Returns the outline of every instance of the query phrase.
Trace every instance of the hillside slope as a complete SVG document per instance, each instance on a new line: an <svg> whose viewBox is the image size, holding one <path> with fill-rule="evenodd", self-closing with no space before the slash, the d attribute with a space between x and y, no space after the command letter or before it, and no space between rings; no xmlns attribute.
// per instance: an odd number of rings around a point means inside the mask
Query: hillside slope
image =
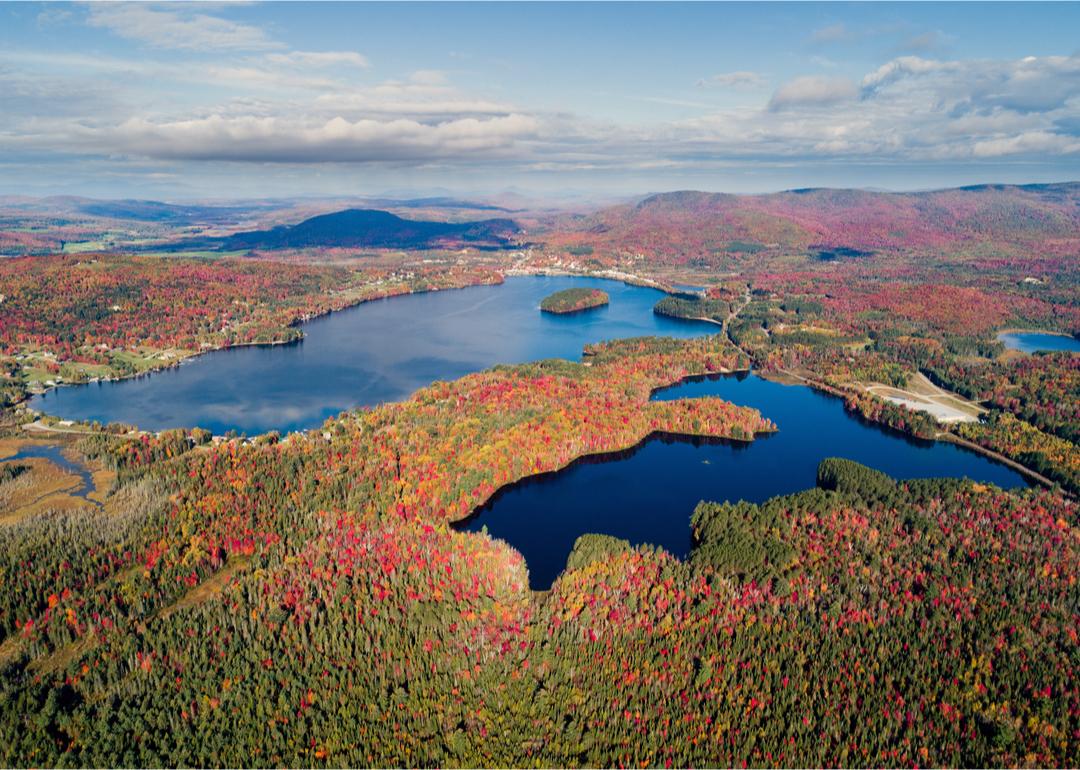
<svg viewBox="0 0 1080 770"><path fill-rule="evenodd" d="M955 255L1017 254L1036 250L1045 257L1080 254L1080 183L1019 186L987 185L928 192L898 193L829 189L796 190L764 195L738 195L685 191L652 195L636 203L608 208L586 217L564 217L550 222L544 238L550 246L588 246L611 253L642 253L664 261L681 262L693 259L712 263L732 255L798 253L825 259L856 257L879 252L910 252Z"/></svg>
<svg viewBox="0 0 1080 770"><path fill-rule="evenodd" d="M294 225L284 225L270 229L235 234L221 240L223 250L331 247L385 248L427 248L465 244L496 247L508 245L511 236L518 231L517 223L505 218L458 223L404 219L388 212L374 209L350 209L313 217Z"/></svg>

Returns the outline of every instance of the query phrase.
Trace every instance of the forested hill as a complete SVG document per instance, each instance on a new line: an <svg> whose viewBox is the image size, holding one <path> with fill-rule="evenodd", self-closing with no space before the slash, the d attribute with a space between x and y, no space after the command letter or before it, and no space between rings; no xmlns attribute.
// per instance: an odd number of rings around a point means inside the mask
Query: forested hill
<svg viewBox="0 0 1080 770"><path fill-rule="evenodd" d="M408 248L418 249L467 244L490 247L503 247L510 244L510 238L520 230L514 220L503 218L457 223L404 219L386 211L371 209L350 209L313 217L294 225L235 234L222 240L222 250L301 248L317 247Z"/></svg>
<svg viewBox="0 0 1080 770"><path fill-rule="evenodd" d="M565 217L551 223L545 238L552 246L589 246L602 251L644 253L667 261L710 260L775 252L802 253L827 260L857 258L877 253L912 252L962 256L983 253L1029 255L1033 249L1046 256L1080 253L1080 183L1023 186L986 185L927 192L895 193L845 189L803 189L763 195L739 195L686 191L656 194L634 203L607 208L588 216Z"/></svg>

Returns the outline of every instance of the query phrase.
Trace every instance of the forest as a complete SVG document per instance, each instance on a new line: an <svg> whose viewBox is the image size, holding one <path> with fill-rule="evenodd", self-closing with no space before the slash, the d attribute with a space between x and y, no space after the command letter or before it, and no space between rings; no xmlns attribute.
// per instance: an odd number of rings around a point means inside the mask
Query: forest
<svg viewBox="0 0 1080 770"><path fill-rule="evenodd" d="M422 388L403 401L342 413L313 431L230 439L199 428L148 433L124 426L72 426L69 449L110 472L101 501L19 517L0 512L0 757L5 766L1075 766L1080 764L1080 542L1077 535L1079 355L1007 352L995 336L1006 327L1080 332L1069 213L1043 191L1018 188L897 197L815 190L744 201L683 192L528 229L544 243L526 254L365 256L328 248L325 260L168 257L91 253L0 260L0 440L19 441L37 416L21 407L28 390L145 371L215 348L296 340L299 320L370 299L501 280L508 271L551 270L703 286L702 296L671 294L654 312L721 322L695 339L633 338L588 345L579 361L551 360L500 366ZM654 391L694 376L752 368L763 375L836 394L853 415L926 440L955 440L1014 461L1050 480L1013 492L960 479L898 480L839 457L821 462L815 488L762 502L702 501L687 524L689 558L601 534L582 535L550 591L530 592L528 566L510 544L455 527L509 484L667 433L752 442L783 428L756 411L717 399L650 400ZM948 425L881 395L927 393L927 382L959 400L972 419ZM18 460L0 463L0 497L35 473ZM1033 210L1043 228L998 248L1018 218ZM559 305L575 311L604 292L583 288ZM688 225L705 215L726 224L705 230ZM880 222L881 207L892 207L893 231Z"/></svg>
<svg viewBox="0 0 1080 770"><path fill-rule="evenodd" d="M733 269L741 272L816 262L825 267L899 260L917 263L927 259L966 262L986 254L1030 264L1043 259L1076 256L1080 226L1076 208L1080 185L1074 182L1054 185L991 185L907 193L894 193L852 189L808 189L756 195L738 195L687 190L657 194L583 215L575 211L544 222L542 233L545 241L560 248L591 248L596 255L626 256L645 253L654 265L671 264L718 273Z"/></svg>
<svg viewBox="0 0 1080 770"><path fill-rule="evenodd" d="M707 319L722 323L726 320L732 308L728 301L718 299L683 296L669 296L658 301L654 307L654 312L660 315L686 319Z"/></svg>
<svg viewBox="0 0 1080 770"><path fill-rule="evenodd" d="M570 288L552 293L541 301L540 308L543 312L557 314L574 313L603 306L609 304L609 295L600 289L576 288Z"/></svg>
<svg viewBox="0 0 1080 770"><path fill-rule="evenodd" d="M655 548L595 535L582 536L549 594L528 592L526 565L505 543L447 528L446 479L428 479L429 466L398 469L399 444L477 386L490 396L463 422L482 423L526 409L556 380L575 376L527 366L434 386L391 423L362 413L328 424L330 438L207 445L180 434L149 440L98 439L95 447L125 472L107 513L39 518L0 530L4 601L2 758L7 765L441 765L760 765L1074 765L1078 758L1077 617L1076 505L1049 491L1010 493L960 480L896 481L847 460L826 460L819 471L819 488L764 503L701 503L692 519L693 551L685 563ZM685 371L662 351L623 358L624 349L597 351L598 360L628 374ZM501 465L512 460L504 430L495 431L463 450ZM497 387L523 378L538 383L539 393ZM481 490L485 471L462 458Z"/></svg>
<svg viewBox="0 0 1080 770"><path fill-rule="evenodd" d="M729 323L729 335L760 371L789 375L844 398L848 409L859 416L926 440L952 435L1014 461L1058 483L1072 494L1080 493L1080 452L1075 431L1080 400L1079 355L1069 352L1030 355L1010 354L994 337L994 330L1011 325L1073 330L1080 328L1080 307L1074 302L1054 302L981 289L872 280L859 270L840 268L840 273L823 276L797 271L771 274L751 280L751 300ZM919 373L950 393L969 399L973 411L981 411L978 421L944 426L929 414L884 400L866 387L872 384L909 389Z"/></svg>
<svg viewBox="0 0 1080 770"><path fill-rule="evenodd" d="M520 228L511 219L493 219L463 223L450 223L426 220L404 219L386 211L370 209L349 209L311 218L290 226L279 226L270 230L242 232L218 239L199 239L194 245L201 247L217 247L224 251L247 250L270 250L287 248L364 247L424 249L440 246L459 247L463 244L480 245L489 248L506 248ZM179 241L168 245L169 249L184 249L193 246L191 242Z"/></svg>

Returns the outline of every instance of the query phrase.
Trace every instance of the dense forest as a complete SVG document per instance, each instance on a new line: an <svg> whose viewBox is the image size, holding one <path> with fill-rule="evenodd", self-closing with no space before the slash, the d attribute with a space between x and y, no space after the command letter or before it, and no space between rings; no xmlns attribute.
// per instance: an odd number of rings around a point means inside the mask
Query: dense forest
<svg viewBox="0 0 1080 770"><path fill-rule="evenodd" d="M108 472L102 499L24 516L0 513L0 764L15 766L1075 766L1080 764L1080 561L1076 497L1080 492L1080 355L1007 353L995 334L1008 327L1080 332L1072 185L1040 188L972 189L900 196L844 191L803 191L753 198L686 193L654 198L541 227L535 253L475 257L345 255L336 263L91 254L0 260L0 441L18 442L35 415L19 409L28 388L143 372L214 347L295 340L298 320L369 299L501 280L505 270L615 268L705 287L701 296L671 295L654 312L722 323L697 340L638 338L589 345L580 362L549 360L492 369L424 387L405 400L343 414L306 433L229 439L201 429L144 433L117 425L85 430L73 447ZM900 481L840 457L821 462L815 488L764 502L703 501L688 522L689 558L600 534L582 535L550 591L530 592L528 566L508 543L454 528L508 484L667 433L752 441L780 427L756 411L714 398L653 401L652 392L692 376L750 368L764 375L836 394L852 414L920 438L958 441L1019 463L1049 479L1047 486L1010 492L956 478ZM46 462L0 462L0 501ZM918 398L952 400L968 419L948 424L910 407ZM581 289L556 305L573 311L599 301L600 290ZM1016 230L1034 215L1041 227Z"/></svg>
<svg viewBox="0 0 1080 770"><path fill-rule="evenodd" d="M394 457L368 456L359 414L330 426L331 439L207 447L177 433L152 449L141 441L98 446L129 471L108 513L55 516L0 529L4 577L3 762L12 765L442 765L884 765L1074 765L1080 757L1077 735L1077 534L1075 505L1049 492L1009 493L959 480L897 481L846 460L827 460L819 471L819 488L759 505L702 503L693 516L694 551L684 563L657 549L597 535L582 536L549 594L531 594L522 558L498 540L448 529L441 510L402 503ZM506 457L503 441L487 440L492 457Z"/></svg>
<svg viewBox="0 0 1080 770"><path fill-rule="evenodd" d="M654 312L660 315L686 319L707 319L722 323L726 320L732 308L729 302L720 299L704 298L693 296L669 296L658 301L654 307Z"/></svg>
<svg viewBox="0 0 1080 770"><path fill-rule="evenodd" d="M554 293L546 297L541 301L540 308L544 312L556 314L574 313L602 306L609 304L609 295L600 289L576 288L569 288Z"/></svg>
<svg viewBox="0 0 1080 770"><path fill-rule="evenodd" d="M562 248L589 247L597 254L648 254L652 262L694 267L752 269L764 263L777 266L800 254L804 263L820 262L830 266L867 261L880 264L880 257L925 256L967 259L979 255L1022 256L1026 262L1049 257L1075 256L1078 246L1080 185L1074 182L1054 185L992 185L909 193L895 193L850 189L808 189L757 195L738 195L687 190L650 195L638 201L608 207L584 216L576 212L551 219L543 234L547 241Z"/></svg>

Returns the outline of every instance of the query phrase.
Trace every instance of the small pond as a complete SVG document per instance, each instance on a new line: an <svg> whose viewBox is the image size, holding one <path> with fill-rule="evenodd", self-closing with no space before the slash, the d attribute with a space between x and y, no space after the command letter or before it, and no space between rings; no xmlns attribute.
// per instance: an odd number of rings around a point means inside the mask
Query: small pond
<svg viewBox="0 0 1080 770"><path fill-rule="evenodd" d="M1069 336L1035 332L1010 332L997 335L999 340L1008 348L1026 353L1064 351L1080 352L1080 340Z"/></svg>

